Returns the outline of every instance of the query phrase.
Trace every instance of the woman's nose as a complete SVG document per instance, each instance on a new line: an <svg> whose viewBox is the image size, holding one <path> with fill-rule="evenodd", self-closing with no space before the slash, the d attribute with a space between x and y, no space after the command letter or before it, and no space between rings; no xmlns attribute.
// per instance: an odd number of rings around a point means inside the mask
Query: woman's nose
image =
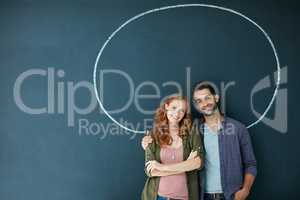
<svg viewBox="0 0 300 200"><path fill-rule="evenodd" d="M179 115L180 114L176 112L175 114L174 112L174 117L176 117L176 119Z"/></svg>
<svg viewBox="0 0 300 200"><path fill-rule="evenodd" d="M205 103L204 101L202 104L202 107L206 107L207 105L206 101Z"/></svg>

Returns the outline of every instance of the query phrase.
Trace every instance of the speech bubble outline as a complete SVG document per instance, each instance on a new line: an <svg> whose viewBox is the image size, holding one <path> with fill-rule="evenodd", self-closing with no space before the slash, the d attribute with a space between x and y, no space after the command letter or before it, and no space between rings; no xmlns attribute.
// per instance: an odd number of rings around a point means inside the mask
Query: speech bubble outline
<svg viewBox="0 0 300 200"><path fill-rule="evenodd" d="M227 8L210 4L177 4L179 5L166 6L153 9L140 13L129 19L117 28L108 38L102 46L97 56L94 66L93 77L94 89L96 98L101 108L107 117L108 117L115 123L122 128L133 133L141 133L145 135L146 131L140 131L131 129L121 124L112 117L107 111L104 107L99 97L96 81L96 74L99 61L102 54L105 48L112 38L123 28L130 23L148 14L162 11L170 9L189 7L203 7L212 8L229 12L237 15L245 19L250 22L263 33L266 38L271 46L276 60L277 68L277 77L276 86L272 98L269 103L267 107L261 116L254 122L248 125L247 128L249 128L259 123L265 116L271 107L276 97L280 83L280 64L278 55L275 47L270 37L263 28L254 21L248 17L243 14L232 9Z"/></svg>

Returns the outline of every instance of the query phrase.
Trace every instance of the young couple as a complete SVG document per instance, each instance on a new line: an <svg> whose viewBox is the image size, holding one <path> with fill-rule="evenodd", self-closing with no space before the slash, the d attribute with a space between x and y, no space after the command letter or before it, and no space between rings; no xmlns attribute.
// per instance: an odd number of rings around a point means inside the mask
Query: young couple
<svg viewBox="0 0 300 200"><path fill-rule="evenodd" d="M205 82L200 82L193 88L193 102L196 108L202 115L201 119L196 119L192 122L189 106L186 98L181 96L173 96L165 100L155 113L154 126L149 135L144 137L142 141L142 146L145 151L145 171L148 177L142 193L142 200L215 200L219 199L228 200L243 200L247 198L257 173L256 164L256 160L253 151L250 137L246 127L241 123L231 118L224 116L220 111L220 106L219 97L212 86Z"/></svg>

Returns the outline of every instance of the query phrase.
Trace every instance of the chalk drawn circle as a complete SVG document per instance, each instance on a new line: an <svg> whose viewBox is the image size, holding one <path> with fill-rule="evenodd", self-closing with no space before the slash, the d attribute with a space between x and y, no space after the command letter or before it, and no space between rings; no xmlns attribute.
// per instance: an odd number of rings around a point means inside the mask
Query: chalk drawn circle
<svg viewBox="0 0 300 200"><path fill-rule="evenodd" d="M123 28L130 23L148 14L162 11L171 9L189 7L203 7L212 8L232 13L241 17L248 21L262 32L268 41L273 51L276 60L277 70L277 77L276 86L271 99L267 107L261 116L255 121L247 126L247 129L259 123L264 117L267 113L271 107L277 95L280 82L280 64L278 55L275 47L270 37L263 28L251 19L243 14L232 9L227 8L210 4L177 4L179 5L166 6L153 9L138 14L131 18L126 21L115 30L108 38L104 43L101 48L98 54L94 65L93 78L94 89L96 98L101 108L108 118L109 118L115 123L122 128L133 133L146 133L146 131L140 131L131 129L121 124L112 117L107 111L104 107L99 97L96 81L96 77L97 67L100 60L102 54L105 48L112 38Z"/></svg>

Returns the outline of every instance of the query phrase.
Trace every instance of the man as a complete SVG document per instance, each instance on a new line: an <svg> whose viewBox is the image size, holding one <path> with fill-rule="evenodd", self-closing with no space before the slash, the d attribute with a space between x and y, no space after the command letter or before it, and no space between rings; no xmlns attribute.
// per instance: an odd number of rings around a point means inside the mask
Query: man
<svg viewBox="0 0 300 200"><path fill-rule="evenodd" d="M213 87L205 82L200 82L194 87L193 94L193 101L196 108L203 116L198 126L200 131L200 136L204 144L205 158L204 169L200 175L201 199L208 200L215 200L219 199L230 200L245 200L249 194L257 173L256 164L256 160L253 151L250 137L246 127L241 123L231 118L224 116L220 111L219 105L220 105L219 97L216 93ZM142 145L144 149L152 142L151 137L145 136L142 141Z"/></svg>

